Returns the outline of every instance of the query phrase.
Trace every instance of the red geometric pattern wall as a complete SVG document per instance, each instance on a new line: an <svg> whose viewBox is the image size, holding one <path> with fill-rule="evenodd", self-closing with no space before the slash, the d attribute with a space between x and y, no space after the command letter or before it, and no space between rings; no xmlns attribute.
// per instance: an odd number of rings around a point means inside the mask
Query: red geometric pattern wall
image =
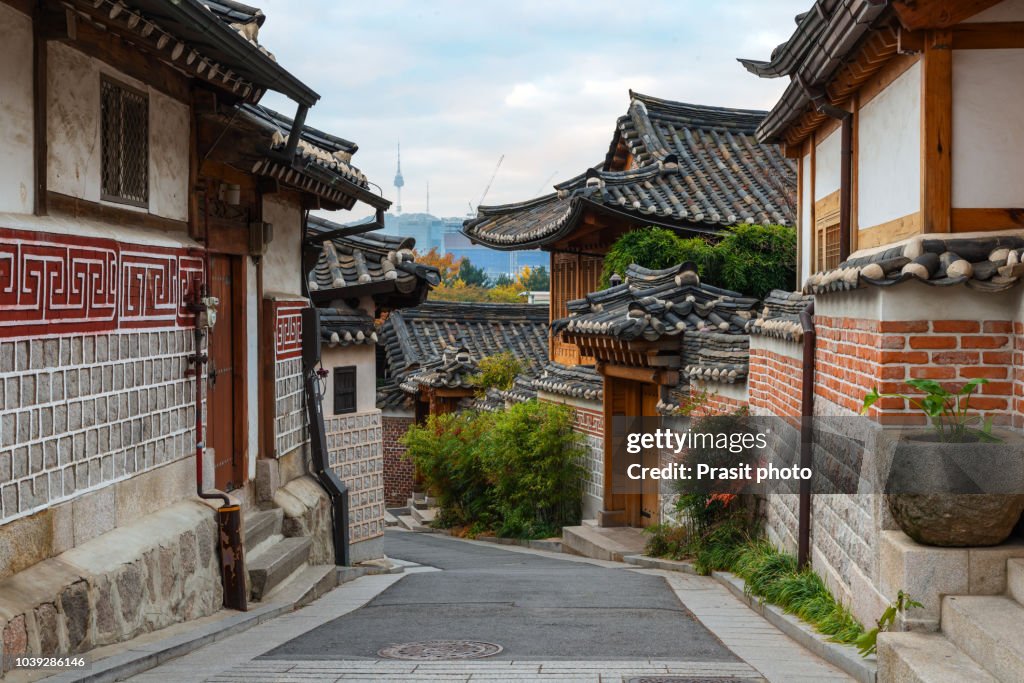
<svg viewBox="0 0 1024 683"><path fill-rule="evenodd" d="M274 307L275 352L277 360L283 360L299 357L302 351L302 310L310 305L305 301L275 301Z"/></svg>
<svg viewBox="0 0 1024 683"><path fill-rule="evenodd" d="M191 326L193 315L185 308L194 282L204 277L204 261L199 251L122 243L115 240L14 230L0 228L0 337L29 336L109 331L124 329Z"/></svg>

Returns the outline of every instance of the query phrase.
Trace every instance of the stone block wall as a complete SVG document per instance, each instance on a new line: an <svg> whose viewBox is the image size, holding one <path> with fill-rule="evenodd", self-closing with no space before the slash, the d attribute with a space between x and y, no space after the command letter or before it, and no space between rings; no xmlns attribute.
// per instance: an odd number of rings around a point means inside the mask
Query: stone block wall
<svg viewBox="0 0 1024 683"><path fill-rule="evenodd" d="M201 503L181 502L144 517L0 581L0 628L3 655L62 655L82 653L99 646L119 642L184 621L206 616L220 609L223 600L217 551L217 527L214 510Z"/></svg>
<svg viewBox="0 0 1024 683"><path fill-rule="evenodd" d="M368 412L325 416L325 427L330 467L349 488L349 542L355 544L382 536L384 531L384 466L381 412L377 409Z"/></svg>
<svg viewBox="0 0 1024 683"><path fill-rule="evenodd" d="M404 457L406 448L398 441L415 421L412 416L384 415L382 419L383 443L383 473L385 502L388 507L404 507L413 490L414 482L414 467L411 461Z"/></svg>
<svg viewBox="0 0 1024 683"><path fill-rule="evenodd" d="M583 462L586 472L586 477L583 483L583 518L594 518L603 505L604 475L604 417L599 403L589 408L578 405L574 407L573 429L583 437Z"/></svg>

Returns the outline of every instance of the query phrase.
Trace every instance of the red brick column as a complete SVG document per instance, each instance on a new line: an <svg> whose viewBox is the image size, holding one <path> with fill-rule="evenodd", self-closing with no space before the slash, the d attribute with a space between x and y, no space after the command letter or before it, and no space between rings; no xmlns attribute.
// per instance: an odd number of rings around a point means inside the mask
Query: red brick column
<svg viewBox="0 0 1024 683"><path fill-rule="evenodd" d="M385 503L387 507L404 507L413 490L414 467L411 461L404 457L406 448L398 441L415 421L413 417L385 416L382 419L383 438L384 488Z"/></svg>

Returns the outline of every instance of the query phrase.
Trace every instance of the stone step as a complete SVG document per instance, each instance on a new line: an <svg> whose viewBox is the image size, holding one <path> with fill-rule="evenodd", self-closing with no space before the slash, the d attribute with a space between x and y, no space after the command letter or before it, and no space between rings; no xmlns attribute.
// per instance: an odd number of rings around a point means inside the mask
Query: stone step
<svg viewBox="0 0 1024 683"><path fill-rule="evenodd" d="M308 560L312 541L309 537L287 537L256 554L248 563L248 572L252 599L259 601L275 587L280 584Z"/></svg>
<svg viewBox="0 0 1024 683"><path fill-rule="evenodd" d="M410 516L417 520L420 524L429 526L435 519L439 509L435 507L422 509L414 507L410 509Z"/></svg>
<svg viewBox="0 0 1024 683"><path fill-rule="evenodd" d="M1024 638L1020 637L1024 629L1024 607L1006 596L948 596L942 599L941 614L941 629L946 638L1001 681L1019 681L1024 671Z"/></svg>
<svg viewBox="0 0 1024 683"><path fill-rule="evenodd" d="M417 497L414 493L414 496L407 499L406 501L406 505L410 510L415 509L426 509L437 505L436 499L428 496Z"/></svg>
<svg viewBox="0 0 1024 683"><path fill-rule="evenodd" d="M390 511L385 510L383 517L385 526L389 527L393 527L399 524L398 518L389 512Z"/></svg>
<svg viewBox="0 0 1024 683"><path fill-rule="evenodd" d="M253 512L246 515L244 519L245 540L244 545L247 554L252 552L264 541L272 536L281 534L283 517L283 510L278 508L268 510Z"/></svg>
<svg viewBox="0 0 1024 683"><path fill-rule="evenodd" d="M975 661L940 634L933 633L901 632L879 633L877 652L879 679L895 683L999 683L996 679Z"/></svg>
<svg viewBox="0 0 1024 683"><path fill-rule="evenodd" d="M625 556L643 553L646 540L644 534L638 529L627 527L598 527L584 524L579 526L563 527L561 547L562 551L596 559L622 562Z"/></svg>
<svg viewBox="0 0 1024 683"><path fill-rule="evenodd" d="M1008 559L1007 570L1007 583L1009 596L1019 604L1024 605L1024 559L1018 558Z"/></svg>
<svg viewBox="0 0 1024 683"><path fill-rule="evenodd" d="M410 531L425 532L429 532L430 528L419 523L415 518L410 515L401 515L398 519L401 526Z"/></svg>
<svg viewBox="0 0 1024 683"><path fill-rule="evenodd" d="M266 594L262 602L273 603L293 604L295 608L304 606L320 597L337 586L339 582L335 565L313 565L303 564L295 572Z"/></svg>

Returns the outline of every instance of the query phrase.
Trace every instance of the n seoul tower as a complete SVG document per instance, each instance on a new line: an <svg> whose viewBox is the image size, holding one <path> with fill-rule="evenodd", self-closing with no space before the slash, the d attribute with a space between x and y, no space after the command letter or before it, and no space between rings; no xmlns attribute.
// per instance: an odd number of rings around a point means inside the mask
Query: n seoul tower
<svg viewBox="0 0 1024 683"><path fill-rule="evenodd" d="M398 144L397 169L393 184L397 191L397 200L395 210L397 214L401 214L402 209L401 204L401 197L402 187L405 185L401 170L400 145L400 141Z"/></svg>

